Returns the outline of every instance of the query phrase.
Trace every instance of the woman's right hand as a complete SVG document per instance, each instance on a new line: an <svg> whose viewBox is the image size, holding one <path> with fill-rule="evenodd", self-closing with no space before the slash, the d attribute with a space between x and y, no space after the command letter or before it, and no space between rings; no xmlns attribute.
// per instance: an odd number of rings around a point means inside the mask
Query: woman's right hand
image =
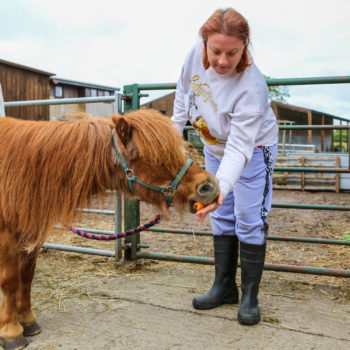
<svg viewBox="0 0 350 350"><path fill-rule="evenodd" d="M208 213L215 211L217 208L223 204L224 196L222 192L220 192L220 193L216 200L206 206L202 209L196 212L197 218L198 221L203 222Z"/></svg>

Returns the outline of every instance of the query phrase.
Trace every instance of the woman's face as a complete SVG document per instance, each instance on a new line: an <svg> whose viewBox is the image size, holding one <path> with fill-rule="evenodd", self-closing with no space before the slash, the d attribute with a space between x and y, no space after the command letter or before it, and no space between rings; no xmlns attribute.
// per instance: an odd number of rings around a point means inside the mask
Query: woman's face
<svg viewBox="0 0 350 350"><path fill-rule="evenodd" d="M243 52L245 46L242 40L235 37L222 34L218 33L214 33L208 36L207 45L207 54L209 63L212 68L219 74L226 74L234 72L241 59Z"/></svg>

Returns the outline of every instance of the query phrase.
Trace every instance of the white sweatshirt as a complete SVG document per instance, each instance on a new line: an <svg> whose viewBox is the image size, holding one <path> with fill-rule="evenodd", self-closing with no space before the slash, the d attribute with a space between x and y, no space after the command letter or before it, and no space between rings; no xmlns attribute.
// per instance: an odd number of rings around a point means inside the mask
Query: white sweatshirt
<svg viewBox="0 0 350 350"><path fill-rule="evenodd" d="M252 156L255 146L270 146L277 143L278 128L275 116L271 108L266 81L254 63L241 73L236 72L223 75L217 74L212 67L205 71L202 61L202 43L198 43L191 51L186 58L177 86L172 121L181 134L188 119L199 134L204 145L214 157L222 160L216 175L220 182L220 188L225 196L234 189L235 184L239 179L244 166L248 164Z"/></svg>

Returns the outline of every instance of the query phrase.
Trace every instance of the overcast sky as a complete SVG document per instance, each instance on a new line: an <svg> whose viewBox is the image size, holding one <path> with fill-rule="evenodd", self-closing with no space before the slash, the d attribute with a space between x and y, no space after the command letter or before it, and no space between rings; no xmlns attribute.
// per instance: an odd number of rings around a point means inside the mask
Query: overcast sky
<svg viewBox="0 0 350 350"><path fill-rule="evenodd" d="M216 9L231 6L241 12L247 19L251 27L252 55L255 62L264 74L276 78L289 78L350 75L350 0L296 0L292 1L270 0L169 0L101 0L90 3L85 0L62 0L54 2L47 0L0 0L0 59L6 60L54 73L62 78L118 87L134 83L172 83L177 81L185 55L198 39L198 32L201 25ZM288 103L310 108L350 119L350 84L335 85L320 85L289 87Z"/></svg>

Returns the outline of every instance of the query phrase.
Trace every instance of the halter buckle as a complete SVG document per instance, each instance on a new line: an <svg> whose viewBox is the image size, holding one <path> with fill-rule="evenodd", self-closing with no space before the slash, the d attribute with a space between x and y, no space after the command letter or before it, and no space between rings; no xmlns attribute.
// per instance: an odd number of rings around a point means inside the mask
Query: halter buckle
<svg viewBox="0 0 350 350"><path fill-rule="evenodd" d="M168 188L165 188L164 193L163 191L164 196L168 197L169 196L173 197L175 195L176 189L170 187L166 187Z"/></svg>
<svg viewBox="0 0 350 350"><path fill-rule="evenodd" d="M126 176L129 180L130 178L130 180L135 178L135 175L133 170L129 168L125 170Z"/></svg>

